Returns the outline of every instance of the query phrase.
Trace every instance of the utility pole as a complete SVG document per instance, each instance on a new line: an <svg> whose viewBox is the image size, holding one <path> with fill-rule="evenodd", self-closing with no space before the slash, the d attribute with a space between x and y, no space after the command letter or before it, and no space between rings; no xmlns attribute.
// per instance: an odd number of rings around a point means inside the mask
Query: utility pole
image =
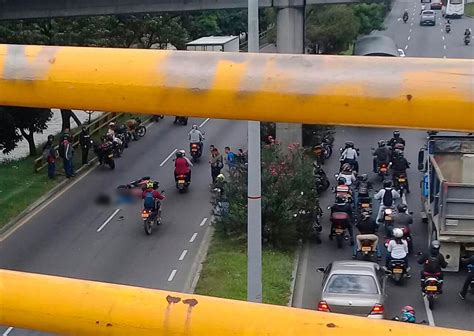
<svg viewBox="0 0 474 336"><path fill-rule="evenodd" d="M260 142L260 122L256 121L249 121L248 124L248 235L248 248L247 252L248 262L247 289L247 300L254 302L262 302L262 245L261 200L261 165ZM248 53L259 53L259 11L258 0L248 0Z"/></svg>

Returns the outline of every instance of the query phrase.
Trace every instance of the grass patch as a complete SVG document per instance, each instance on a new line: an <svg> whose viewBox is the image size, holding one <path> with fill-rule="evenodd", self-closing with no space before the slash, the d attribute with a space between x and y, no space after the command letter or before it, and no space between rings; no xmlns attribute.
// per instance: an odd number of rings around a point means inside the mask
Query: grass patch
<svg viewBox="0 0 474 336"><path fill-rule="evenodd" d="M196 294L239 300L247 300L247 265L246 244L215 234L213 238L208 252L207 259L204 264L199 281L196 288ZM294 256L294 251L282 251L265 248L263 248L262 259L263 302L271 304L286 305L289 298Z"/></svg>
<svg viewBox="0 0 474 336"><path fill-rule="evenodd" d="M43 153L41 150L44 144L38 144L38 156L25 158L17 160L0 163L0 229L16 216L66 178L65 177L62 160L58 159L56 163L56 179L52 180L48 179L47 174L47 167L36 173L34 171L34 160ZM75 171L82 166L80 149L76 149L73 163ZM127 114L117 119L116 123L122 123L131 117ZM106 130L98 134L92 136L97 140ZM94 153L92 149L89 150L89 158L94 157ZM56 143L59 137L56 134Z"/></svg>
<svg viewBox="0 0 474 336"><path fill-rule="evenodd" d="M469 4L465 4L465 15L467 15L473 17L474 17L474 3L467 3Z"/></svg>

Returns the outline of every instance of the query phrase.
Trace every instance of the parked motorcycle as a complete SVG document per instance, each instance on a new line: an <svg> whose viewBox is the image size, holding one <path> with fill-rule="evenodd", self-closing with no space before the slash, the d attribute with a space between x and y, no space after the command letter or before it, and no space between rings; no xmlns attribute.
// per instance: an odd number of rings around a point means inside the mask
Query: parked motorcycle
<svg viewBox="0 0 474 336"><path fill-rule="evenodd" d="M186 192L189 186L190 182L188 182L185 175L179 175L177 176L176 187L180 193L182 193Z"/></svg>
<svg viewBox="0 0 474 336"><path fill-rule="evenodd" d="M172 122L175 124L187 125L188 123L188 117L186 117L176 116L174 121Z"/></svg>
<svg viewBox="0 0 474 336"><path fill-rule="evenodd" d="M424 272L423 275L423 284L422 291L423 295L427 298L430 310L434 309L435 300L441 293L441 287L443 282L440 278L440 273L433 274Z"/></svg>
<svg viewBox="0 0 474 336"><path fill-rule="evenodd" d="M109 166L111 170L115 169L114 153L113 144L113 143L108 141L101 144L94 144L94 151L98 158L99 162L100 166L101 165L105 164Z"/></svg>
<svg viewBox="0 0 474 336"><path fill-rule="evenodd" d="M318 193L320 193L328 189L330 185L330 183L325 172L321 166L318 162L313 162L313 175L315 179L315 186Z"/></svg>
<svg viewBox="0 0 474 336"><path fill-rule="evenodd" d="M141 119L137 117L135 118L134 118L137 122L137 124L135 128L135 131L139 138L144 137L146 134L147 130L145 126L143 124Z"/></svg>

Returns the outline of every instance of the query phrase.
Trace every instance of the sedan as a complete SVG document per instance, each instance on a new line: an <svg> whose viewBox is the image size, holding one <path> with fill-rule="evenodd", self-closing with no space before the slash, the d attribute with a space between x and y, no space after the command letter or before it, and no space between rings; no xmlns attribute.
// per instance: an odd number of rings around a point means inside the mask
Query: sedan
<svg viewBox="0 0 474 336"><path fill-rule="evenodd" d="M318 271L324 273L321 298L317 306L317 310L326 312L330 312L360 316L378 319L382 319L384 312L384 302L385 292L384 288L385 282L385 273L379 265L373 262L359 261L336 261L323 268L318 268Z"/></svg>
<svg viewBox="0 0 474 336"><path fill-rule="evenodd" d="M430 25L435 26L436 22L436 13L432 10L423 10L420 16L420 26L425 25Z"/></svg>
<svg viewBox="0 0 474 336"><path fill-rule="evenodd" d="M442 3L437 1L431 3L430 8L432 10L441 10L442 8Z"/></svg>

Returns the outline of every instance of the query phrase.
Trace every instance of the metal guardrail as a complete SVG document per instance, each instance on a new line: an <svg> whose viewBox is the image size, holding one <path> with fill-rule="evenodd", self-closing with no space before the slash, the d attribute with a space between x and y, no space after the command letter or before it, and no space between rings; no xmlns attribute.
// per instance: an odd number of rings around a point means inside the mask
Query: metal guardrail
<svg viewBox="0 0 474 336"><path fill-rule="evenodd" d="M87 128L89 129L89 133L91 136L104 129L107 128L109 123L117 119L125 113L119 113L105 112L104 114L97 118L89 124L87 124ZM42 156L41 156L34 160L34 171L38 172L43 169L47 166L47 162L46 163ZM79 140L81 131L72 134L73 140L73 148L76 149L79 147ZM55 145L55 149L58 150L59 145Z"/></svg>
<svg viewBox="0 0 474 336"><path fill-rule="evenodd" d="M273 25L264 31L259 34L259 48L263 48L270 44L269 40L269 36L270 34L275 32L277 26ZM248 39L239 44L239 48L240 52L247 52L248 50Z"/></svg>

